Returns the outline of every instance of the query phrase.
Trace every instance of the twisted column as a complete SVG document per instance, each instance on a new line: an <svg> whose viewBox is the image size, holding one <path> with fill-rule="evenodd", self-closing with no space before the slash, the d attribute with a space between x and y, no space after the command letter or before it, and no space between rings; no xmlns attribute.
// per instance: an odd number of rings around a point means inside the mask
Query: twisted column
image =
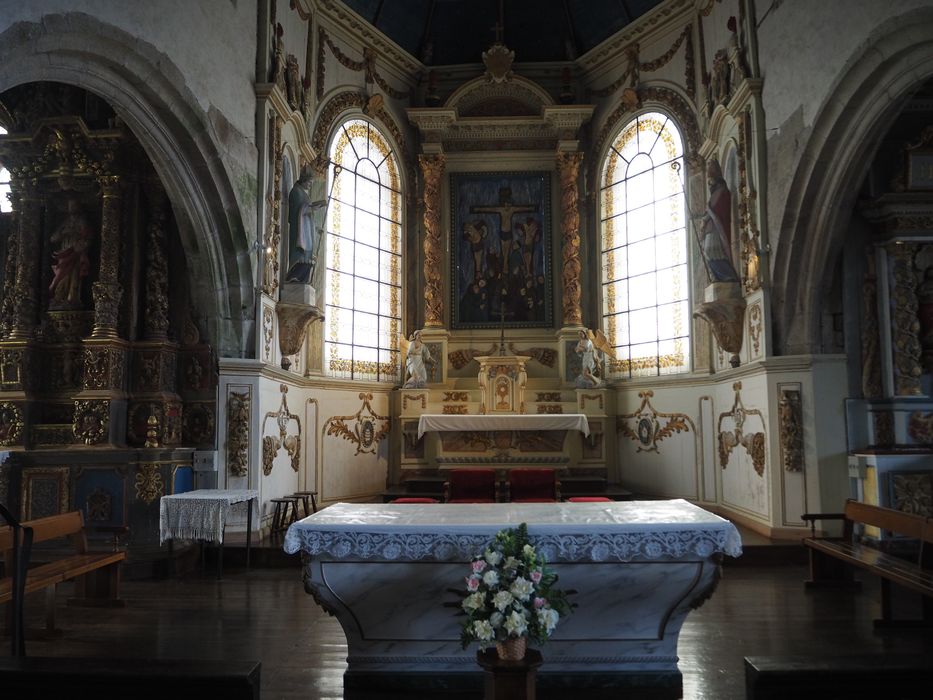
<svg viewBox="0 0 933 700"><path fill-rule="evenodd" d="M91 338L118 338L117 328L122 291L118 275L121 242L120 231L122 196L119 176L108 175L100 178L103 195L101 230L100 263L98 281L93 284L92 291L94 303L94 326Z"/></svg>
<svg viewBox="0 0 933 700"><path fill-rule="evenodd" d="M35 181L30 181L21 188L18 194L18 205L21 210L17 213L18 229L17 264L14 288L14 305L13 322L10 332L9 339L20 340L32 338L35 330L36 320L39 251L41 207L42 203Z"/></svg>
<svg viewBox="0 0 933 700"><path fill-rule="evenodd" d="M578 326L582 324L580 274L581 270L580 256L578 175L583 156L582 152L561 152L556 156L561 188L562 237L563 241L562 250L563 316L562 326Z"/></svg>
<svg viewBox="0 0 933 700"><path fill-rule="evenodd" d="M446 159L443 154L419 155L419 161L424 179L424 189L423 198L425 210L423 219L425 231L424 248L425 257L424 264L425 286L425 327L443 327L443 317L444 313L441 258L442 248L440 233L440 181L444 170Z"/></svg>
<svg viewBox="0 0 933 700"><path fill-rule="evenodd" d="M166 340L169 326L168 307L168 264L166 252L166 234L165 230L166 208L166 195L159 182L150 182L146 191L150 207L147 233L144 334L146 339L157 340Z"/></svg>

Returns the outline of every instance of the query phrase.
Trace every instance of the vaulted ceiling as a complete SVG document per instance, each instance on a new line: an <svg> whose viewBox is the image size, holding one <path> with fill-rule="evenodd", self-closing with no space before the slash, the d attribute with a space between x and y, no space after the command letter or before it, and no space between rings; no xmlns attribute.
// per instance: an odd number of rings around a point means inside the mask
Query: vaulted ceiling
<svg viewBox="0 0 933 700"><path fill-rule="evenodd" d="M501 41L514 51L516 62L568 61L582 55L656 6L664 0L341 0L345 4L424 64L438 66L480 62L482 53L496 40L501 18Z"/></svg>

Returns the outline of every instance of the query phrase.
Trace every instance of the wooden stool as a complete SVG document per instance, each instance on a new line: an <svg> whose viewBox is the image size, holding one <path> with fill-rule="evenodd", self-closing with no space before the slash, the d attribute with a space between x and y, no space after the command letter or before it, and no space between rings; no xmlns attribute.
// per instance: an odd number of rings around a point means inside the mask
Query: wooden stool
<svg viewBox="0 0 933 700"><path fill-rule="evenodd" d="M303 505L304 517L306 517L317 512L316 502L315 497L318 491L297 491L292 494L292 496L298 498ZM309 501L310 503L310 509L309 506Z"/></svg>
<svg viewBox="0 0 933 700"><path fill-rule="evenodd" d="M271 528L271 534L275 534L285 531L290 524L297 521L297 511L299 499L297 496L288 496L286 497L270 499L270 502L275 504Z"/></svg>

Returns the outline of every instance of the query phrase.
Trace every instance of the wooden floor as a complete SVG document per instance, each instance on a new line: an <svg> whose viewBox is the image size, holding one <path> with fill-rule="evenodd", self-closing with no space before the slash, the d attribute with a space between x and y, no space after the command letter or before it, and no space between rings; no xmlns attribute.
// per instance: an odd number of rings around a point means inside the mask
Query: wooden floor
<svg viewBox="0 0 933 700"><path fill-rule="evenodd" d="M68 585L60 586L56 615L60 636L43 640L33 633L27 638L27 653L32 656L225 659L261 660L262 666L262 698L341 699L346 650L345 639L337 621L320 610L302 588L298 564L249 570L235 566L236 558L228 554L223 581L216 580L211 570L169 580L124 582L125 609L101 610L67 607ZM725 566L721 583L711 599L689 616L680 636L679 652L685 698L725 700L745 698L743 657L784 654L824 656L862 654L933 654L933 640L918 631L874 632L871 620L879 615L879 586L868 577L862 592L804 591L806 572L802 557L746 547L746 556ZM36 629L44 625L42 594L27 600L29 627Z"/></svg>

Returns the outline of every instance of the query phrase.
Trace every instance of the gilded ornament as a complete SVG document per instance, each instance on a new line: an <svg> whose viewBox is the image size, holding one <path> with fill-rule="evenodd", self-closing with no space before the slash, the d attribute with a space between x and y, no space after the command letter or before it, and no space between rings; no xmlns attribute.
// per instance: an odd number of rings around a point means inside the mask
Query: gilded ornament
<svg viewBox="0 0 933 700"><path fill-rule="evenodd" d="M873 446L877 447L888 448L893 447L896 441L894 429L894 419L892 411L872 411L873 423Z"/></svg>
<svg viewBox="0 0 933 700"><path fill-rule="evenodd" d="M163 339L167 337L169 326L168 308L169 270L166 249L165 212L166 196L158 180L148 183L147 190L150 207L147 231L145 294L145 308L144 312L145 334L146 339Z"/></svg>
<svg viewBox="0 0 933 700"><path fill-rule="evenodd" d="M279 450L284 449L290 458L290 463L293 470L298 473L300 466L300 448L301 426L299 417L289 411L287 404L288 386L281 383L282 402L278 411L266 413L263 423L263 432L265 433L267 423L270 418L275 421L278 431L278 435L264 435L262 441L263 449L262 454L263 472L267 477L272 471L274 459ZM295 432L290 434L289 429L293 422L295 426Z"/></svg>
<svg viewBox="0 0 933 700"><path fill-rule="evenodd" d="M140 464L137 469L135 480L136 498L148 505L159 499L163 495L164 486L159 464Z"/></svg>
<svg viewBox="0 0 933 700"><path fill-rule="evenodd" d="M183 442L192 445L199 446L213 443L215 430L215 416L213 402L186 403L183 413L183 425L182 430Z"/></svg>
<svg viewBox="0 0 933 700"><path fill-rule="evenodd" d="M271 115L269 119L270 142L270 156L272 160L273 181L271 190L266 198L267 209L269 213L263 249L263 278L262 291L269 296L274 294L279 285L279 262L281 255L280 247L281 243L281 220L280 211L282 199L281 188L281 182L283 169L284 151L282 145L282 119L276 115Z"/></svg>
<svg viewBox="0 0 933 700"><path fill-rule="evenodd" d="M933 445L933 413L925 413L921 411L914 411L909 415L907 433L917 445Z"/></svg>
<svg viewBox="0 0 933 700"><path fill-rule="evenodd" d="M272 358L272 343L274 332L273 320L274 318L272 307L267 306L263 308L262 328L263 338L263 360L268 363Z"/></svg>
<svg viewBox="0 0 933 700"><path fill-rule="evenodd" d="M891 473L889 477L891 481L892 505L894 509L928 518L933 516L933 474L926 472L904 473Z"/></svg>
<svg viewBox="0 0 933 700"><path fill-rule="evenodd" d="M422 410L426 409L427 401L427 396L425 393L413 394L406 394L402 393L402 409L407 410L409 400L413 403L420 403L420 404Z"/></svg>
<svg viewBox="0 0 933 700"><path fill-rule="evenodd" d="M762 325L763 327L761 304L755 303L749 308L748 319L748 329L749 337L752 342L753 352L756 357L761 354L761 347Z"/></svg>
<svg viewBox="0 0 933 700"><path fill-rule="evenodd" d="M652 390L647 390L639 393L641 403L638 409L631 413L618 416L617 421L617 428L622 435L637 443L636 451L660 453L659 444L676 433L693 432L696 436L696 428L691 418L684 413L668 413L658 412L652 405L650 400L654 395ZM659 418L667 419L663 426Z"/></svg>
<svg viewBox="0 0 933 700"><path fill-rule="evenodd" d="M23 413L20 407L14 403L8 402L0 402L0 445L5 446L9 446L21 444L25 425Z"/></svg>
<svg viewBox="0 0 933 700"><path fill-rule="evenodd" d="M243 477L248 475L249 451L249 424L251 405L250 390L247 386L243 392L229 390L227 401L227 462L230 475L234 477Z"/></svg>
<svg viewBox="0 0 933 700"><path fill-rule="evenodd" d="M563 408L561 404L537 404L537 414L563 414Z"/></svg>
<svg viewBox="0 0 933 700"><path fill-rule="evenodd" d="M147 420L146 441L145 439L144 447L149 448L159 447L159 419L155 414L150 414Z"/></svg>
<svg viewBox="0 0 933 700"><path fill-rule="evenodd" d="M536 392L536 402L561 402L561 392Z"/></svg>
<svg viewBox="0 0 933 700"><path fill-rule="evenodd" d="M799 472L804 470L803 433L803 419L801 398L799 389L782 389L778 407L779 413L780 440L783 466L786 472Z"/></svg>
<svg viewBox="0 0 933 700"><path fill-rule="evenodd" d="M445 391L443 401L446 402L464 402L469 400L469 393L465 391Z"/></svg>
<svg viewBox="0 0 933 700"><path fill-rule="evenodd" d="M375 453L376 445L387 436L391 425L390 417L376 414L371 407L372 394L364 392L359 394L359 398L363 401L362 407L356 414L348 416L334 416L328 419L324 427L324 435L333 435L347 440L356 445L354 456L363 453ZM381 424L376 428L377 421Z"/></svg>
<svg viewBox="0 0 933 700"><path fill-rule="evenodd" d="M424 190L423 194L424 212L423 218L425 233L424 243L425 309L425 327L442 327L444 310L443 283L441 272L442 268L442 254L440 211L440 182L446 162L445 156L441 154L419 156L424 182Z"/></svg>
<svg viewBox="0 0 933 700"><path fill-rule="evenodd" d="M531 347L520 351L513 343L508 343L509 350L512 354L526 356L530 357L542 365L550 368L554 367L558 356L557 351L551 348L537 347Z"/></svg>
<svg viewBox="0 0 933 700"><path fill-rule="evenodd" d="M877 306L877 281L875 269L875 252L873 246L867 246L866 251L866 271L862 287L862 338L862 391L864 398L880 398L882 394L880 354L880 336Z"/></svg>
<svg viewBox="0 0 933 700"><path fill-rule="evenodd" d="M465 405L444 405L442 408L442 413L446 415L468 415L468 407Z"/></svg>
<svg viewBox="0 0 933 700"><path fill-rule="evenodd" d="M557 162L561 183L562 235L563 239L562 252L563 316L563 326L576 326L582 323L580 275L581 270L579 224L579 195L577 182L583 154L579 152L566 153L562 152L557 155Z"/></svg>
<svg viewBox="0 0 933 700"><path fill-rule="evenodd" d="M110 399L94 399L90 400L74 400L74 418L72 426L73 436L87 445L94 445L103 442L108 436L110 412Z"/></svg>
<svg viewBox="0 0 933 700"><path fill-rule="evenodd" d="M889 258L892 262L894 285L891 294L893 305L892 314L894 382L896 396L910 396L923 394L919 380L922 373L921 362L922 351L919 336L917 285L913 261L917 245L909 243L898 242L888 245Z"/></svg>
<svg viewBox="0 0 933 700"><path fill-rule="evenodd" d="M764 417L759 409L746 409L741 398L742 382L735 382L733 386L735 394L732 410L720 414L718 421L717 431L719 444L718 449L721 468L726 469L732 451L741 444L752 459L753 468L759 476L763 478L766 460L764 431L751 433L745 431L745 423L749 416L756 416L764 427ZM733 431L726 431L722 429L723 423L726 418L731 418L735 426Z"/></svg>
<svg viewBox="0 0 933 700"><path fill-rule="evenodd" d="M84 510L86 520L90 522L106 522L112 520L113 516L112 498L112 494L108 491L102 488L97 488L87 496Z"/></svg>

